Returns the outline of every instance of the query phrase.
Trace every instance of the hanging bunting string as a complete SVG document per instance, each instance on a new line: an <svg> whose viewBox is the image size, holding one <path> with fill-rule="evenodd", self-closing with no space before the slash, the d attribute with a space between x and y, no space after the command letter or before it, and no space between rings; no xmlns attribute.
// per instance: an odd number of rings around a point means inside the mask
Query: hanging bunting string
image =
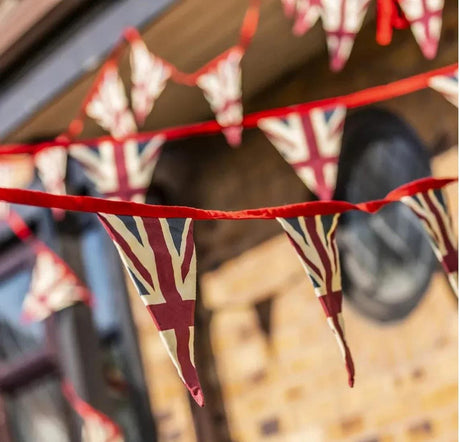
<svg viewBox="0 0 460 442"><path fill-rule="evenodd" d="M96 409L79 397L70 381L67 380L62 383L61 387L63 394L71 406L83 421L84 425L83 442L91 442L95 440L103 442L123 442L124 440L122 432L119 426L111 419L108 416Z"/></svg>
<svg viewBox="0 0 460 442"><path fill-rule="evenodd" d="M248 128L256 127L260 119L271 117L282 117L293 112L303 113L315 108L330 109L338 105L344 105L349 109L364 106L398 97L430 87L430 81L433 77L440 76L454 75L458 69L458 62L444 67L382 85L369 88L349 94L288 106L281 107L248 114L243 119L243 127ZM134 139L140 142L144 142L159 134L164 136L166 141L170 141L187 137L219 133L223 128L214 120L152 131L132 134L117 141ZM0 154L34 154L43 149L56 145L56 141L52 140L35 144L10 144L0 146ZM77 142L92 145L107 141L115 141L111 135L82 140ZM76 142L67 137L59 139L59 145L67 148Z"/></svg>
<svg viewBox="0 0 460 442"><path fill-rule="evenodd" d="M160 57L156 57L171 71L171 79L177 83L189 86L196 86L198 77L213 67L233 50L240 51L242 55L249 45L257 29L259 16L260 4L260 0L250 0L240 31L239 43L222 53L193 73L188 74L183 72L173 65ZM107 72L111 70L117 69L122 55L127 44L140 39L140 35L136 29L132 28L127 28L123 34L123 37L111 52L97 75L95 80L84 99L76 117L71 122L66 132L59 137L60 140L72 139L79 135L83 129L87 106L91 102L98 90Z"/></svg>
<svg viewBox="0 0 460 442"><path fill-rule="evenodd" d="M429 177L416 180L401 186L391 192L383 199L354 204L343 201L317 201L300 203L282 206L233 211L208 210L182 206L170 206L152 205L123 201L116 201L86 196L56 195L38 191L10 188L0 188L0 199L9 203L84 212L139 216L155 218L191 218L195 220L209 220L213 219L230 220L253 219L271 219L303 216L326 215L356 210L372 213L376 212L389 203L395 202L406 196L411 196L417 193L440 189L453 182L457 182L458 178L433 178Z"/></svg>

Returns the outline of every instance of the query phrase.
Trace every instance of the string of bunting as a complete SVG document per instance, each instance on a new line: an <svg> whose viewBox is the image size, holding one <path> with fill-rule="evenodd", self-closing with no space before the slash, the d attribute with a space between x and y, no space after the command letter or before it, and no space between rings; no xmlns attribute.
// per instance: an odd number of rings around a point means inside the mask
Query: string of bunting
<svg viewBox="0 0 460 442"><path fill-rule="evenodd" d="M454 105L458 105L458 64L453 65L346 95L253 113L245 116L242 122L243 127L259 127L283 157L293 168L305 185L322 200L331 199L335 188L343 127L347 109L362 106L396 97L429 87L439 92ZM33 155L39 176L46 190L56 194L65 194L67 152L79 162L99 193L107 198L145 202L145 196L165 142L187 136L215 133L222 129L216 120L191 125L150 132L132 134L120 139L110 136L77 141L63 139L31 145L5 145L0 147L0 166L7 163L1 156L26 153ZM3 186L9 187L8 176L11 180L14 174L2 173ZM57 217L63 216L58 209L53 209ZM46 166L53 163L53 169Z"/></svg>
<svg viewBox="0 0 460 442"><path fill-rule="evenodd" d="M453 289L457 294L458 274L458 258L457 239L440 190L457 179L424 178L404 185L389 193L384 199L356 204L338 201L316 201L277 207L255 209L229 212L172 206L158 206L82 196L56 195L30 190L0 188L0 200L11 203L96 213L115 245L126 268L156 327L180 377L199 406L204 406L204 397L195 367L193 347L194 337L194 317L196 294L196 254L193 236L193 220L217 219L237 220L246 219L276 219L285 231L314 287L316 293L340 348L348 374L349 386L354 385L354 365L345 336L342 314L342 292L339 256L335 235L339 216L346 211L357 210L374 213L390 203L401 202L411 209L420 220L428 235L435 253L447 274ZM19 237L23 238L25 229L14 214L10 224ZM53 296L55 285L47 286L46 296Z"/></svg>

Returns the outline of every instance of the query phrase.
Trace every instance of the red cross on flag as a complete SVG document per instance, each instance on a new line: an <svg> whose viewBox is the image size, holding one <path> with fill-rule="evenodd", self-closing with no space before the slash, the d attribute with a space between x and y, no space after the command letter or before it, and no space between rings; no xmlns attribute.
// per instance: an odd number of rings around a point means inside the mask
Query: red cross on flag
<svg viewBox="0 0 460 442"><path fill-rule="evenodd" d="M87 176L94 184L98 192L107 198L139 202L144 203L147 190L151 183L152 177L165 139L164 135L157 135L145 141L138 141L130 138L123 142L119 142L112 140L103 141L96 145L73 144L70 148L70 155L78 160L83 167Z"/></svg>
<svg viewBox="0 0 460 442"><path fill-rule="evenodd" d="M133 115L129 108L124 86L122 81L119 75L118 68L115 62L108 62L104 67L92 93L84 108L87 115L92 118L102 127L111 133L114 138L121 138L137 131L137 129Z"/></svg>
<svg viewBox="0 0 460 442"><path fill-rule="evenodd" d="M400 200L411 209L420 220L425 230L428 234L431 244L437 258L442 265L447 275L452 288L458 297L458 252L457 239L452 224L451 220L441 196L440 191L429 190L426 192L418 193L412 196L405 196Z"/></svg>
<svg viewBox="0 0 460 442"><path fill-rule="evenodd" d="M370 0L322 0L321 15L323 28L326 34L328 50L329 50L330 66L333 71L339 71L343 68L349 57L357 34L361 28Z"/></svg>
<svg viewBox="0 0 460 442"><path fill-rule="evenodd" d="M320 302L327 317L327 321L335 336L345 363L348 374L348 382L351 388L354 383L354 366L351 354L345 338L344 325L342 313L342 288L339 255L335 235L339 214L332 215L286 218L277 218L285 231L313 285L317 297Z"/></svg>
<svg viewBox="0 0 460 442"><path fill-rule="evenodd" d="M316 108L304 114L292 113L282 118L271 117L259 120L258 125L287 162L292 166L299 177L309 189L322 200L330 200L335 190L338 160L341 148L341 142L346 111L345 106L338 106L333 109L327 110Z"/></svg>
<svg viewBox="0 0 460 442"><path fill-rule="evenodd" d="M238 146L241 142L243 111L242 105L241 74L241 68L240 63L244 52L238 46L225 53L223 57L217 59L208 66L196 79L196 83L203 91L205 98L210 104L211 108L215 114L217 121L222 128L222 131L228 142L233 147Z"/></svg>
<svg viewBox="0 0 460 442"><path fill-rule="evenodd" d="M432 60L436 55L440 37L442 25L442 13L444 5L444 0L398 0L402 10L410 24L412 32L425 57Z"/></svg>
<svg viewBox="0 0 460 442"><path fill-rule="evenodd" d="M192 219L188 218L152 218L133 216L119 216L99 213L99 218L115 244L123 262L136 288L151 316L170 357L177 370L179 375L194 399L200 406L204 406L204 399L195 366L194 357L194 318L196 294L196 258Z"/></svg>
<svg viewBox="0 0 460 442"><path fill-rule="evenodd" d="M143 125L147 116L151 111L156 100L165 88L167 80L171 77L172 71L170 67L160 58L154 55L150 52L138 33L134 30L130 30L129 37L130 45L131 49L130 54L131 76L132 85L131 90L131 96L132 108L139 126Z"/></svg>

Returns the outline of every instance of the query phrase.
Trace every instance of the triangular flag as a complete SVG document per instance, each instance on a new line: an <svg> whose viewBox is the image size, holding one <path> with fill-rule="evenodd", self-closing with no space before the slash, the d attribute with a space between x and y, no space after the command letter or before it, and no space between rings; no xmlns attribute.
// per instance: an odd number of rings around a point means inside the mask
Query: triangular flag
<svg viewBox="0 0 460 442"><path fill-rule="evenodd" d="M444 4L444 0L398 0L404 14L410 24L412 32L426 59L432 59L436 56L442 27L442 15Z"/></svg>
<svg viewBox="0 0 460 442"><path fill-rule="evenodd" d="M172 71L170 67L164 63L162 59L153 55L149 50L141 38L137 34L130 39L131 50L130 54L131 74L132 87L131 88L131 103L137 122L139 126L143 125L147 116L151 111L156 100L165 88L167 80L171 77Z"/></svg>
<svg viewBox="0 0 460 442"><path fill-rule="evenodd" d="M111 419L103 413L95 409L89 404L78 396L73 387L69 382L63 384L62 389L65 396L74 410L81 418L83 422L82 437L82 442L124 442L124 438L120 427Z"/></svg>
<svg viewBox="0 0 460 442"><path fill-rule="evenodd" d="M435 76L430 78L429 82L429 86L433 89L442 94L449 102L458 107L458 69L454 74L450 75L441 75Z"/></svg>
<svg viewBox="0 0 460 442"><path fill-rule="evenodd" d="M283 8L284 13L288 18L292 18L294 15L296 11L297 1L299 0L281 0L281 1Z"/></svg>
<svg viewBox="0 0 460 442"><path fill-rule="evenodd" d="M418 193L412 196L405 196L400 200L410 208L421 221L424 228L430 238L430 242L437 258L442 265L448 277L450 283L456 295L458 296L458 251L457 240L449 214L443 201L440 193L433 190L429 190L425 192Z"/></svg>
<svg viewBox="0 0 460 442"><path fill-rule="evenodd" d="M241 68L240 64L243 54L242 50L238 48L234 48L227 52L225 56L217 60L208 67L205 72L198 76L196 83L203 91L206 99L209 103L224 134L228 142L232 146L238 146L241 142L243 111L242 105L241 74Z"/></svg>
<svg viewBox="0 0 460 442"><path fill-rule="evenodd" d="M83 167L87 176L94 184L97 191L107 198L114 199L127 200L144 203L147 190L151 183L153 174L165 139L164 135L157 135L145 141L138 141L134 139L129 139L123 142L119 142L112 140L102 141L96 145L73 144L70 148L70 155L78 160Z"/></svg>
<svg viewBox="0 0 460 442"><path fill-rule="evenodd" d="M89 117L93 118L99 125L111 133L114 138L121 138L137 131L137 129L132 112L129 108L124 86L119 74L117 64L109 62L104 67L99 80L88 102L85 106L85 111Z"/></svg>
<svg viewBox="0 0 460 442"><path fill-rule="evenodd" d="M348 372L348 381L351 388L354 383L354 364L345 338L344 325L342 314L342 288L339 255L335 235L339 214L334 215L286 218L277 218L295 249L302 264L314 287L315 292L327 317L327 321L336 338Z"/></svg>
<svg viewBox="0 0 460 442"><path fill-rule="evenodd" d="M297 0L296 7L295 20L293 28L293 33L298 36L300 36L304 34L308 31L315 25L319 18L321 14L321 4L322 0Z"/></svg>
<svg viewBox="0 0 460 442"><path fill-rule="evenodd" d="M99 218L114 242L125 266L136 288L148 310L160 334L162 340L182 380L198 404L203 407L204 400L194 361L194 318L196 294L196 256L193 235L193 224L191 218L151 218L132 216L119 216L99 213Z"/></svg>
<svg viewBox="0 0 460 442"><path fill-rule="evenodd" d="M341 148L341 142L346 111L345 106L338 106L334 109L328 110L316 108L304 114L292 113L283 118L270 117L259 120L257 124L285 159L289 163L306 186L322 200L331 200L335 189L337 174L337 166Z"/></svg>
<svg viewBox="0 0 460 442"><path fill-rule="evenodd" d="M322 0L321 16L322 20L322 24L326 35L330 61L330 68L334 71L340 71L344 66L350 55L354 42L356 36L362 25L370 0Z"/></svg>
<svg viewBox="0 0 460 442"><path fill-rule="evenodd" d="M14 169L13 165L9 162L5 161L0 161L0 187L9 188L13 187L14 177ZM0 220L6 220L10 213L10 204L4 201L0 201Z"/></svg>
<svg viewBox="0 0 460 442"><path fill-rule="evenodd" d="M62 146L57 145L48 147L37 152L34 156L35 163L39 177L46 191L53 194L62 195L66 195L65 183L67 164L67 150ZM52 209L55 214L58 218L62 218L65 212L61 209Z"/></svg>
<svg viewBox="0 0 460 442"><path fill-rule="evenodd" d="M37 252L36 261L33 269L31 283L29 290L25 297L23 304L23 319L30 321L40 321L45 319L53 313L68 307L80 301L84 302L88 304L91 299L90 293L83 285L76 276L64 262L53 252L44 246Z"/></svg>
<svg viewBox="0 0 460 442"><path fill-rule="evenodd" d="M53 313L70 306L80 301L90 304L92 300L92 296L88 289L82 284L74 273L59 256L43 243L36 238L22 218L16 212L11 211L7 220L12 231L24 242L30 244L36 254L36 258L29 289L23 303L23 319L30 321L40 321L45 319Z"/></svg>

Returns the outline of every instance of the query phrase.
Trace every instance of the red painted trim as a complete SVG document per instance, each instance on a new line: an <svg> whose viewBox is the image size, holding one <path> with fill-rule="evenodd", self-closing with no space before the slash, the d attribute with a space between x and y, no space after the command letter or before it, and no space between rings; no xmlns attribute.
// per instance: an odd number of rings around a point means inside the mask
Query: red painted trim
<svg viewBox="0 0 460 442"><path fill-rule="evenodd" d="M230 220L247 219L274 219L278 217L286 218L290 217L322 215L341 213L352 210L357 210L374 213L384 206L392 202L399 201L402 197L434 189L442 188L453 182L457 182L458 178L451 178L439 179L430 177L417 180L399 187L387 195L384 199L356 204L340 201L317 201L294 204L283 206L234 211L205 210L190 207L150 205L123 201L116 201L85 196L55 195L43 192L22 189L0 188L0 199L10 203L52 208L57 208L65 210L122 215L138 216L156 218L191 218L197 220L222 219Z"/></svg>
<svg viewBox="0 0 460 442"><path fill-rule="evenodd" d="M246 115L243 120L243 127L248 128L257 127L257 123L261 118L272 117L282 117L294 112L304 113L314 108L332 108L339 105L343 105L349 108L359 107L405 95L428 87L429 80L433 77L439 75L453 75L458 68L458 63L447 66L383 85L366 89L346 95L328 98L295 105L276 108ZM78 143L89 144L97 144L103 141L112 141L122 146L124 140L134 139L140 142L147 141L156 135L163 134L167 140L173 140L193 136L218 133L223 129L216 121L206 121L187 125L179 126L147 132L133 134L117 141L112 136L106 136L89 139L78 140ZM76 141L64 137L59 140L48 141L36 144L13 144L0 146L0 154L16 154L33 153L51 146L59 145L67 148Z"/></svg>

